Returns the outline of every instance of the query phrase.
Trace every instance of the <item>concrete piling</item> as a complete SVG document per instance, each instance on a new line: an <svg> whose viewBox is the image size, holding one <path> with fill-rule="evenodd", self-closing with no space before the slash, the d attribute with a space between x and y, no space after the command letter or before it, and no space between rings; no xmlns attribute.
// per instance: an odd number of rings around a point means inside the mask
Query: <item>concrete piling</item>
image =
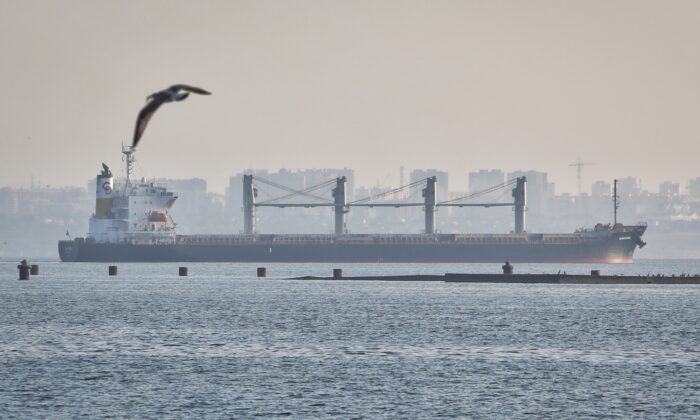
<svg viewBox="0 0 700 420"><path fill-rule="evenodd" d="M30 266L30 274L33 275L39 275L39 265L33 264L31 265Z"/></svg>
<svg viewBox="0 0 700 420"><path fill-rule="evenodd" d="M333 279L342 279L343 277L343 273L342 269L338 268L334 268L336 269L333 269Z"/></svg>
<svg viewBox="0 0 700 420"><path fill-rule="evenodd" d="M23 259L17 267L18 267L19 273L19 280L28 280L30 279L30 275L31 267L28 263L26 259Z"/></svg>
<svg viewBox="0 0 700 420"><path fill-rule="evenodd" d="M266 277L266 268L264 267L258 267L257 270L257 277L262 278Z"/></svg>
<svg viewBox="0 0 700 420"><path fill-rule="evenodd" d="M117 274L117 266L109 266L108 269L108 275L111 276L116 276Z"/></svg>
<svg viewBox="0 0 700 420"><path fill-rule="evenodd" d="M188 276L188 267L179 267L179 268L178 272L179 276Z"/></svg>

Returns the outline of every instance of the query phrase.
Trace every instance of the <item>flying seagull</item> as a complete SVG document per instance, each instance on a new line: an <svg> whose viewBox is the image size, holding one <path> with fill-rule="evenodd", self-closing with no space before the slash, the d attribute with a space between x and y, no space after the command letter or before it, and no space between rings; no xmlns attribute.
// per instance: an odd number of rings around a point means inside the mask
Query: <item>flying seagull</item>
<svg viewBox="0 0 700 420"><path fill-rule="evenodd" d="M133 139L132 148L135 148L143 134L149 121L158 108L165 102L181 101L185 99L192 93L207 95L212 93L200 88L181 84L176 84L164 90L154 93L147 97L148 104L140 111L138 115Z"/></svg>

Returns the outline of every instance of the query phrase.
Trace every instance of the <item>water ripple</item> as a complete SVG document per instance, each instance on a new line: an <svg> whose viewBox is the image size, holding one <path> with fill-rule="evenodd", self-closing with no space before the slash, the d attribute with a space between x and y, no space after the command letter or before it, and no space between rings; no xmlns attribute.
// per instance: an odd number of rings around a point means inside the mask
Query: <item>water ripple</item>
<svg viewBox="0 0 700 420"><path fill-rule="evenodd" d="M113 281L84 273L92 266L65 264L41 268L47 275L25 283L0 278L0 413L9 418L82 417L360 418L517 417L521 418L652 417L697 418L700 414L700 333L700 288L692 286L650 287L527 285L450 285L438 283L308 282L261 281L229 274L241 268L236 265L201 265L190 269L195 275L186 281L140 265L120 266L121 277ZM310 266L289 268L313 274L329 267Z"/></svg>

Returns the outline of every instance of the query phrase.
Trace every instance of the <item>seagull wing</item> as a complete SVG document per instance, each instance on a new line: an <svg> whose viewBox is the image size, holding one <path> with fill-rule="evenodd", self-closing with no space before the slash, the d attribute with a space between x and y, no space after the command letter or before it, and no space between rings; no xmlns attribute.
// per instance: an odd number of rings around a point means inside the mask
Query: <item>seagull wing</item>
<svg viewBox="0 0 700 420"><path fill-rule="evenodd" d="M139 113L137 118L134 135L133 139L132 148L136 147L148 123L153 115L156 111L165 101L165 96L156 96L153 100L146 105Z"/></svg>
<svg viewBox="0 0 700 420"><path fill-rule="evenodd" d="M182 84L176 84L167 89L170 90L175 91L184 90L193 93L205 95L210 95L211 93L201 88L191 86Z"/></svg>

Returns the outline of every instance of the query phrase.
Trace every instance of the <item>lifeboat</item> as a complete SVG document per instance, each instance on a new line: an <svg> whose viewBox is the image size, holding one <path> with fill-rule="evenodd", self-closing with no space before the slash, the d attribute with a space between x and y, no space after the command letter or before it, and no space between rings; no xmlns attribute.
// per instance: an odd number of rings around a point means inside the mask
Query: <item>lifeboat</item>
<svg viewBox="0 0 700 420"><path fill-rule="evenodd" d="M154 211L155 212L150 212L148 216L148 221L151 222L167 222L168 218L167 214L162 213Z"/></svg>

